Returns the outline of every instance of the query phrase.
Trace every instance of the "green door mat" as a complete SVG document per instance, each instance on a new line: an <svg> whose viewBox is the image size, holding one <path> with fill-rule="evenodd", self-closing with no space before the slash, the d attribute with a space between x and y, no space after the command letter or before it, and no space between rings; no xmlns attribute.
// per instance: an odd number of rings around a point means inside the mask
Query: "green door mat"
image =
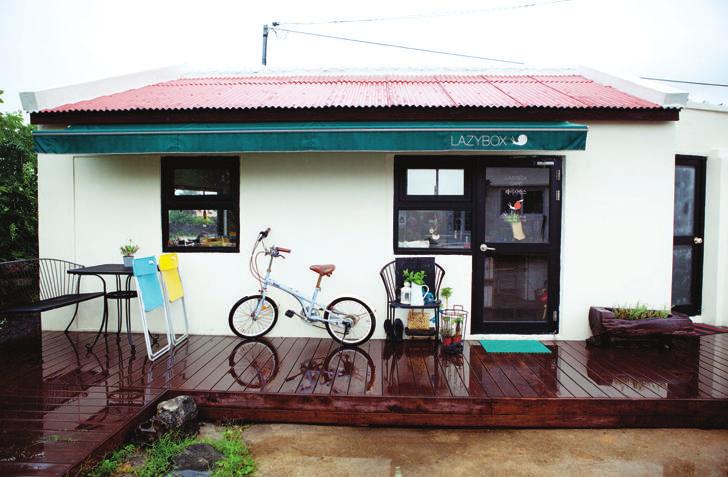
<svg viewBox="0 0 728 477"><path fill-rule="evenodd" d="M480 340L481 345L487 352L494 353L534 353L547 354L552 352L549 349L539 341L533 340Z"/></svg>

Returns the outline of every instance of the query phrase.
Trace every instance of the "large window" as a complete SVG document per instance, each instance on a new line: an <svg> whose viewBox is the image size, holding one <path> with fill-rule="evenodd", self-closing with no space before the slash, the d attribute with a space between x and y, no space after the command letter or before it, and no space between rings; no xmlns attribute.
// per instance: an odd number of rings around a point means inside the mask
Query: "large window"
<svg viewBox="0 0 728 477"><path fill-rule="evenodd" d="M408 158L398 157L395 162L395 207L394 250L399 253L433 252L442 253L470 253L472 233L471 165L467 160L459 158Z"/></svg>
<svg viewBox="0 0 728 477"><path fill-rule="evenodd" d="M162 159L162 211L163 251L226 252L239 252L239 159L235 157L167 157Z"/></svg>

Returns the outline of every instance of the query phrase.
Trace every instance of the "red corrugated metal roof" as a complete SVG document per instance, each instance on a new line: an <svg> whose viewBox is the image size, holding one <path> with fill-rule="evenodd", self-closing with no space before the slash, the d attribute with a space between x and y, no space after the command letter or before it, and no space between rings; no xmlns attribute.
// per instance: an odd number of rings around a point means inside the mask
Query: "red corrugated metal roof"
<svg viewBox="0 0 728 477"><path fill-rule="evenodd" d="M385 107L402 106L425 107L466 107L501 108L518 107L655 109L661 106L578 75L414 75L258 76L187 78L164 82L45 110L49 112L153 110L290 108L359 107Z"/></svg>

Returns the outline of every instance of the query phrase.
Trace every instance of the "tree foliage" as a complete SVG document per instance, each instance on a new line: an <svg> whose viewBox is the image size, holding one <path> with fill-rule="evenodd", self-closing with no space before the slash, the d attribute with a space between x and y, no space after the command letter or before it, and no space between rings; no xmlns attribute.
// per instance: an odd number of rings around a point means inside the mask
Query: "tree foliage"
<svg viewBox="0 0 728 477"><path fill-rule="evenodd" d="M33 149L32 126L24 122L22 114L18 113L0 113L0 261L37 257L37 156Z"/></svg>

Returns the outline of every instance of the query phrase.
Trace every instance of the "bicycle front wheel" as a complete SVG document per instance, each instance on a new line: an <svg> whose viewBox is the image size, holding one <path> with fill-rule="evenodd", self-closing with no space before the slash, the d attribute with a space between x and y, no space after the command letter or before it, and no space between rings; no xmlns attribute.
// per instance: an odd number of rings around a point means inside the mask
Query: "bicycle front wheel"
<svg viewBox="0 0 728 477"><path fill-rule="evenodd" d="M374 315L371 309L362 301L356 298L350 297L340 297L330 303L324 313L324 319L326 322L326 328L328 332L335 341L347 345L358 345L367 341L372 335L375 329L376 323ZM335 324L328 321L332 313L338 317L349 318L352 322L351 326Z"/></svg>
<svg viewBox="0 0 728 477"><path fill-rule="evenodd" d="M261 305L257 316L255 313L262 298L261 294L242 298L231 308L229 316L229 324L232 331L237 335L244 338L254 338L263 336L267 333L275 326L278 316L278 308L274 301L267 297Z"/></svg>

